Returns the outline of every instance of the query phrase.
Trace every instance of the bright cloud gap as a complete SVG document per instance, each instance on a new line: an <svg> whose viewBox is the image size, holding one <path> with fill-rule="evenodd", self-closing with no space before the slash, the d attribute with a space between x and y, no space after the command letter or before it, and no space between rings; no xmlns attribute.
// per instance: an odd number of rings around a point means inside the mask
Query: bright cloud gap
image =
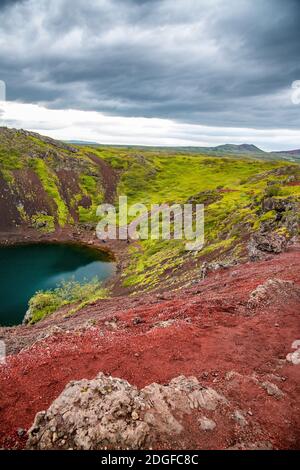
<svg viewBox="0 0 300 470"><path fill-rule="evenodd" d="M0 103L0 125L26 129L36 132L61 140L75 140L90 141L102 144L160 146L212 146L229 143L237 144L246 143L254 144L266 151L279 150L288 150L300 147L299 131L287 129L259 129L231 127L217 127L179 122L174 120L158 118L131 117L115 116L93 111L50 109L41 105L7 101Z"/></svg>

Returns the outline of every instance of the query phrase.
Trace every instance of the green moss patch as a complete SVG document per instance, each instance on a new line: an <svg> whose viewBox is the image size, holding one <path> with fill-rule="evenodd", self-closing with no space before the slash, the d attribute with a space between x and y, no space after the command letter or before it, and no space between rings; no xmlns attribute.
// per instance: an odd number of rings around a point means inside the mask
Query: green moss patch
<svg viewBox="0 0 300 470"><path fill-rule="evenodd" d="M93 302L100 299L106 298L108 294L106 289L104 289L102 285L96 277L91 282L80 283L74 280L64 281L56 288L52 290L38 292L29 300L30 318L30 323L33 324L39 321L62 307L73 306L69 313L73 313L89 303Z"/></svg>

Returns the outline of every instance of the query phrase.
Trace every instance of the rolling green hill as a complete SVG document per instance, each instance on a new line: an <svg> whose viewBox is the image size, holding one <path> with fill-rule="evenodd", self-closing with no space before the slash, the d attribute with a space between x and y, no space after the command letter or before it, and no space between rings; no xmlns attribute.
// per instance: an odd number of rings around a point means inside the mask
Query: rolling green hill
<svg viewBox="0 0 300 470"><path fill-rule="evenodd" d="M1 128L0 133L0 232L33 229L41 233L54 233L61 228L79 227L84 230L97 224L96 206L104 201L112 202L119 195L127 195L129 204L144 203L149 209L152 203L205 203L205 246L199 253L187 252L184 247L185 242L180 240L161 241L147 240L131 243L128 247L130 258L122 273L122 284L131 289L150 289L158 286L161 281L172 284L179 279L188 280L193 278L201 260L216 260L230 262L245 256L247 243L252 234L266 227L283 235L288 239L295 235L295 227L291 229L289 212L300 199L300 165L283 161L257 159L254 151L254 158L247 158L242 155L217 157L194 153L163 150L74 145L63 143L28 132ZM274 200L283 201L284 213L280 215ZM269 206L264 203L268 199L274 202Z"/></svg>

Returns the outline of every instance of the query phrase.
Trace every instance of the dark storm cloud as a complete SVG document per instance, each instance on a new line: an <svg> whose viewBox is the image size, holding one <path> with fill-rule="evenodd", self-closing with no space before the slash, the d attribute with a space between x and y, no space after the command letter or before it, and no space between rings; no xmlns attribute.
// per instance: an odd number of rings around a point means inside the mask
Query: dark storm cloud
<svg viewBox="0 0 300 470"><path fill-rule="evenodd" d="M30 102L42 102L53 108L67 108L90 109L118 115L172 118L187 122L216 126L254 127L269 128L275 127L300 128L300 109L290 101L289 88L294 80L300 80L300 2L295 0L233 0L226 2L219 0L89 0L53 0L49 3L44 0L26 0L22 2L0 2L0 78L7 82L8 98ZM12 5L1 10L4 3Z"/></svg>
<svg viewBox="0 0 300 470"><path fill-rule="evenodd" d="M18 3L22 3L20 2L24 0L0 0L0 10L10 6L10 7L15 4Z"/></svg>

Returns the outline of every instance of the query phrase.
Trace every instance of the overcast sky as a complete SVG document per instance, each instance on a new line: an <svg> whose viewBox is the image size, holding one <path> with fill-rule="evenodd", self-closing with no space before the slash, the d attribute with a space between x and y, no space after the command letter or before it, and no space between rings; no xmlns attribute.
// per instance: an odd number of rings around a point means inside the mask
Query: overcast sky
<svg viewBox="0 0 300 470"><path fill-rule="evenodd" d="M7 83L7 104L1 103L2 123L9 126L29 128L58 138L93 140L106 143L129 143L161 145L213 145L221 143L254 143L268 150L300 147L300 104L293 104L291 84L300 78L300 0L53 0L0 1L0 79Z"/></svg>

